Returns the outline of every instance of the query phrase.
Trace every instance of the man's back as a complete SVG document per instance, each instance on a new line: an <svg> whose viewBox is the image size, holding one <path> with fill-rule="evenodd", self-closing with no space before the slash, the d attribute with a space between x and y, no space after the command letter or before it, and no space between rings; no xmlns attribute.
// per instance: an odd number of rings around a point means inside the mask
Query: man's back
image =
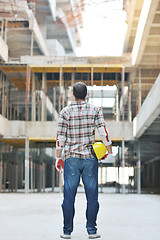
<svg viewBox="0 0 160 240"><path fill-rule="evenodd" d="M65 149L64 147L65 154L65 158L72 157L88 158L92 157L90 150L92 144L94 143L95 139L95 128L101 126L105 125L104 118L103 120L103 115L100 109L84 101L74 101L69 105L62 110L60 114L59 122L58 126L58 130L57 134L65 136Z"/></svg>

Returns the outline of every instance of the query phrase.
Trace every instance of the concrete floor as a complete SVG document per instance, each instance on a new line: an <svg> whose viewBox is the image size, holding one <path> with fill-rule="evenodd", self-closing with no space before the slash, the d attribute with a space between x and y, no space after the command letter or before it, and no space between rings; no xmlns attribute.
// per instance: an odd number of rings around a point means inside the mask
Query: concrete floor
<svg viewBox="0 0 160 240"><path fill-rule="evenodd" d="M61 210L62 194L56 193L45 193L28 194L26 195L22 193L0 193L0 240L58 240L62 227L62 215ZM160 240L160 195L144 195L128 194L124 195L120 194L104 194L99 194L100 209L98 217L98 229L102 240ZM85 227L85 212L86 202L84 193L77 193L76 204L75 227L72 238L76 240L84 240L88 239Z"/></svg>

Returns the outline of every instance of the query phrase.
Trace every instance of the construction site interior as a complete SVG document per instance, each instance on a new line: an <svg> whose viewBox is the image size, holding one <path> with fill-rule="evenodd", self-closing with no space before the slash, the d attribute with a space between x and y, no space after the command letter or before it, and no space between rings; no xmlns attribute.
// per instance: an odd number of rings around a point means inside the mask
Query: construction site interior
<svg viewBox="0 0 160 240"><path fill-rule="evenodd" d="M102 108L107 126L112 140L114 153L111 161L99 163L99 183L101 187L111 186L115 188L115 192L122 193L160 192L160 74L160 0L147 1L143 0L122 0L123 10L126 14L126 20L127 26L122 56L76 56L76 47L81 45L81 37L80 32L83 27L83 13L87 4L91 4L92 1L78 0L0 0L0 192L29 192L62 191L63 182L62 177L55 169L55 147L58 115L62 108L72 101L72 87L75 82L81 81L87 84L88 88L87 102L88 101ZM96 132L96 141L102 140Z"/></svg>

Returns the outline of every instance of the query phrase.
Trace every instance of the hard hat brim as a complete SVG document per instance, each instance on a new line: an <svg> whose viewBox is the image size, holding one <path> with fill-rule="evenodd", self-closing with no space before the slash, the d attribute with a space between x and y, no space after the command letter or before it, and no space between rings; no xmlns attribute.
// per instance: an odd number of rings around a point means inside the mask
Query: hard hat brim
<svg viewBox="0 0 160 240"><path fill-rule="evenodd" d="M91 147L91 154L92 154L94 158L98 160L97 156L96 155L92 146Z"/></svg>

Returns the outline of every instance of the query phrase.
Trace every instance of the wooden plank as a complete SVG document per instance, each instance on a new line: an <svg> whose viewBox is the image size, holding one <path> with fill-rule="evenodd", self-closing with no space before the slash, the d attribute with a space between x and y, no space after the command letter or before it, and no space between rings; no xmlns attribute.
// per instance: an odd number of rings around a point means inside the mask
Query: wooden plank
<svg viewBox="0 0 160 240"><path fill-rule="evenodd" d="M13 73L20 72L26 72L26 66L22 65L24 66L18 65L4 65L0 67L1 71L5 73L6 73L15 72Z"/></svg>

